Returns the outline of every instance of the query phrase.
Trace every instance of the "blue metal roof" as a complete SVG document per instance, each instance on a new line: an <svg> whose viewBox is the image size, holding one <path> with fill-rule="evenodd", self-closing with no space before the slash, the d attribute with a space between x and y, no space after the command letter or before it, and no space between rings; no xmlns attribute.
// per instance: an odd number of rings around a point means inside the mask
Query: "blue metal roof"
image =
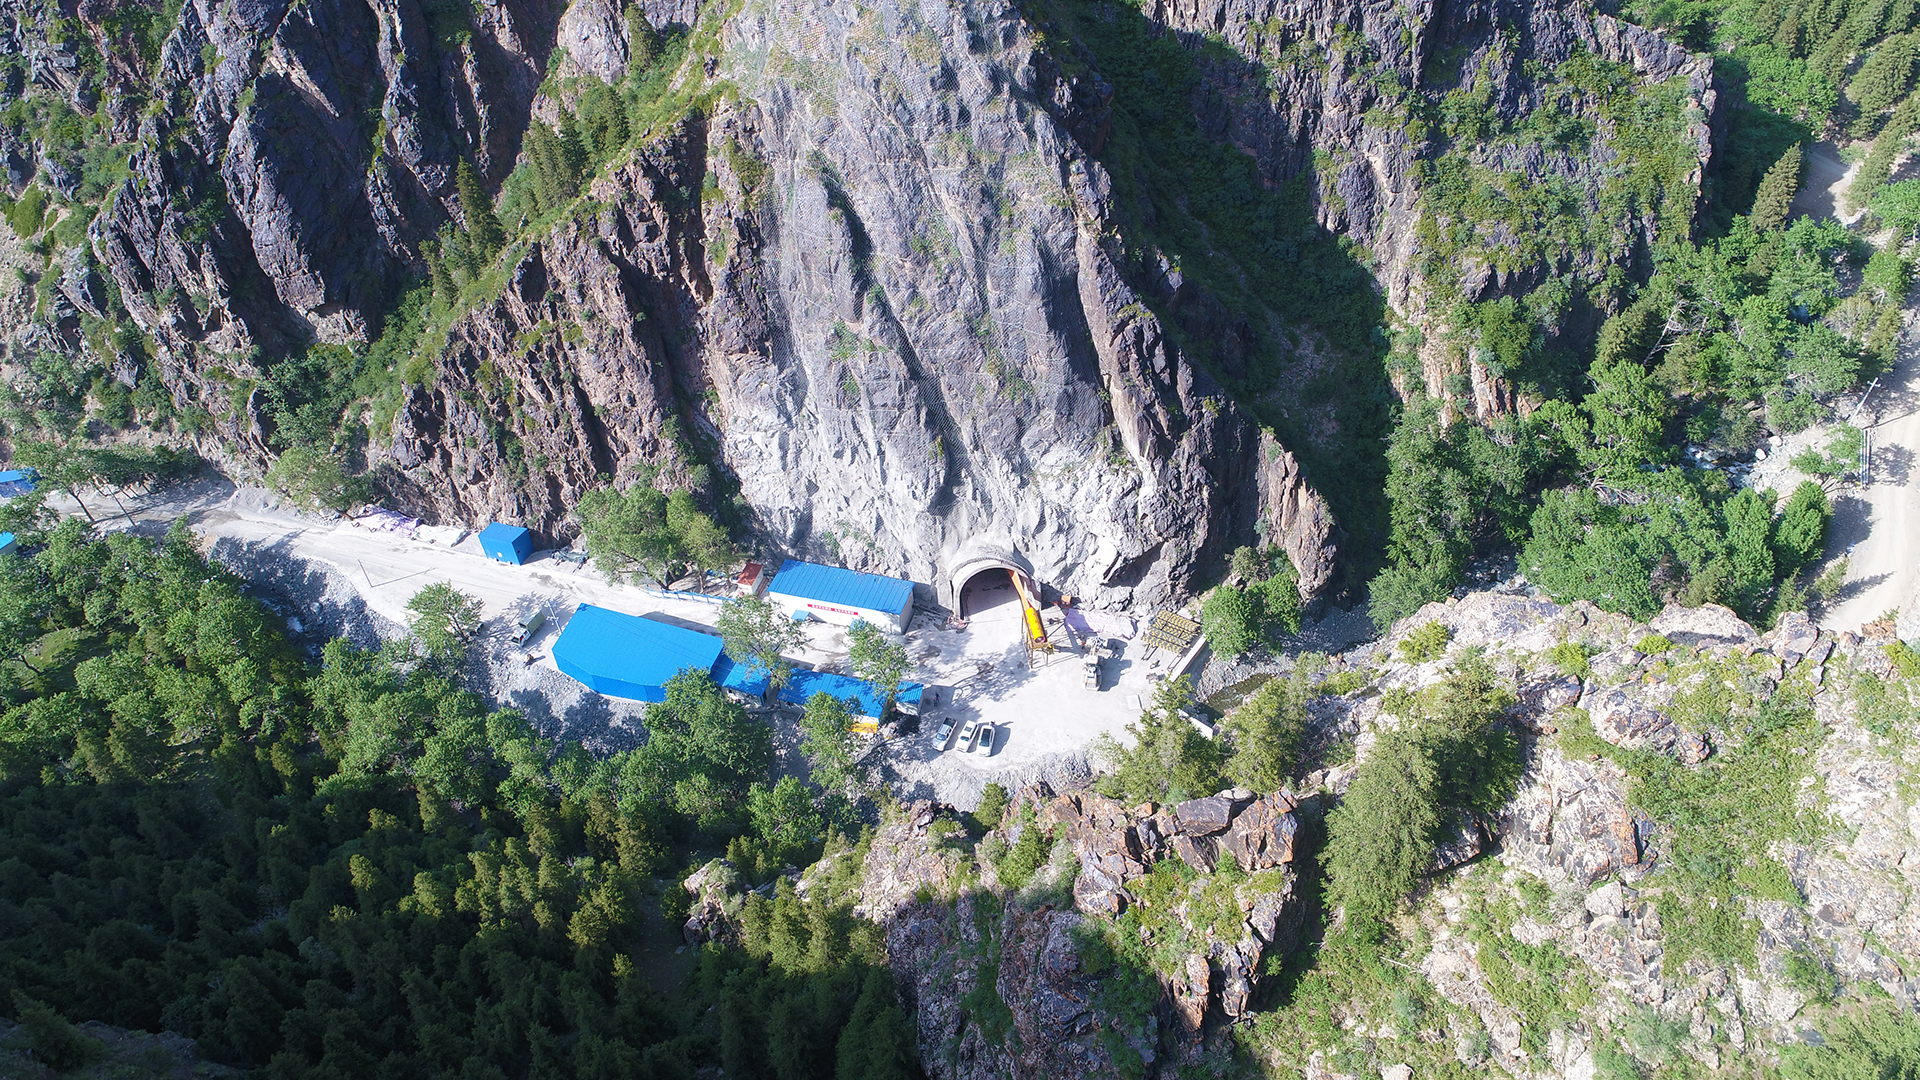
<svg viewBox="0 0 1920 1080"><path fill-rule="evenodd" d="M858 608L897 613L905 609L911 598L914 583L901 579L794 560L786 560L770 586L770 592Z"/></svg>
<svg viewBox="0 0 1920 1080"><path fill-rule="evenodd" d="M872 684L866 680L840 674L811 671L797 671L780 693L781 700L803 706L817 693L824 692L842 700L851 699L857 712L866 717L879 718L883 700ZM913 703L918 703L923 687L917 683L901 683L895 700Z"/></svg>
<svg viewBox="0 0 1920 1080"><path fill-rule="evenodd" d="M596 691L612 697L651 702L664 701L664 685L672 677L688 669L712 673L723 654L720 638L647 618L626 615L590 605L581 605L553 645L552 653L558 669Z"/></svg>
<svg viewBox="0 0 1920 1080"><path fill-rule="evenodd" d="M712 669L713 680L724 689L732 690L756 698L762 698L766 693L771 680L768 672L756 662L737 663L723 653Z"/></svg>
<svg viewBox="0 0 1920 1080"><path fill-rule="evenodd" d="M35 489L38 473L31 468L22 470L10 470L0 471L0 498L10 497L30 493Z"/></svg>

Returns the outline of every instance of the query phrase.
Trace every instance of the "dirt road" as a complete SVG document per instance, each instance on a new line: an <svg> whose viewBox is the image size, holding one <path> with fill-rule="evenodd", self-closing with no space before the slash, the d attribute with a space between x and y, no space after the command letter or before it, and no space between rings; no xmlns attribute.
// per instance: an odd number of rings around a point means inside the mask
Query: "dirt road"
<svg viewBox="0 0 1920 1080"><path fill-rule="evenodd" d="M1920 342L1915 342L1915 309L1911 302L1899 362L1871 395L1857 422L1870 432L1870 484L1838 493L1828 551L1829 557L1849 556L1848 580L1838 596L1819 614L1820 625L1833 630L1854 630L1890 611L1914 616L1920 579L1920 487L1913 466L1920 443Z"/></svg>

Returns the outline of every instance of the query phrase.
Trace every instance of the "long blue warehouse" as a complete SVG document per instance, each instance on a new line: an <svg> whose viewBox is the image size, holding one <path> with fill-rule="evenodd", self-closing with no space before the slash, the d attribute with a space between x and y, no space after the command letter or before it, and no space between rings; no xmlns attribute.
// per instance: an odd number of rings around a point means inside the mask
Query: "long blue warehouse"
<svg viewBox="0 0 1920 1080"><path fill-rule="evenodd" d="M649 702L663 701L665 683L685 670L707 671L720 687L754 699L765 697L769 680L755 665L736 664L724 655L719 637L647 618L627 615L591 605L580 605L553 646L552 653L558 669L593 690L607 696Z"/></svg>
<svg viewBox="0 0 1920 1080"><path fill-rule="evenodd" d="M849 702L860 718L877 721L883 719L881 713L883 701L876 689L866 680L840 674L811 671L795 671L791 679L779 692L780 699L789 703L804 706L817 693L823 692ZM896 694L896 703L905 711L917 713L923 689L920 683L902 682Z"/></svg>
<svg viewBox="0 0 1920 1080"><path fill-rule="evenodd" d="M781 567L768 590L767 598L792 615L804 614L833 624L848 625L860 620L904 633L912 614L913 583L906 580L788 559Z"/></svg>
<svg viewBox="0 0 1920 1080"><path fill-rule="evenodd" d="M523 527L491 522L479 533L479 540L484 553L489 559L518 565L523 563L533 552L533 541L529 530Z"/></svg>

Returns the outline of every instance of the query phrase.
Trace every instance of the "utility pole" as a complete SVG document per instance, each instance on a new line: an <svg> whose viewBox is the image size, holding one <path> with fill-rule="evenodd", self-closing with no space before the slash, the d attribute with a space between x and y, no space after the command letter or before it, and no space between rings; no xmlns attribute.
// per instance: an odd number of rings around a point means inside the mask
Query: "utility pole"
<svg viewBox="0 0 1920 1080"><path fill-rule="evenodd" d="M1847 422L1851 425L1877 385L1879 379L1877 375L1871 382L1859 401L1849 415Z"/></svg>

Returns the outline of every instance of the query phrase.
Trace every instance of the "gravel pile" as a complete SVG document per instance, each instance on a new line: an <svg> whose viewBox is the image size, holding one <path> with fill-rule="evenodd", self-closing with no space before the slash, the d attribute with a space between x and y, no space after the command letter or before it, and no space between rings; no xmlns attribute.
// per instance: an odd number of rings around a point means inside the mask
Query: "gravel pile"
<svg viewBox="0 0 1920 1080"><path fill-rule="evenodd" d="M262 543L223 537L213 542L208 556L249 582L252 591L266 601L270 610L299 621L299 631L289 622L288 630L301 644L318 645L334 638L345 638L358 648L370 648L405 636L406 628L371 610L357 591L336 569L290 555L286 542Z"/></svg>

